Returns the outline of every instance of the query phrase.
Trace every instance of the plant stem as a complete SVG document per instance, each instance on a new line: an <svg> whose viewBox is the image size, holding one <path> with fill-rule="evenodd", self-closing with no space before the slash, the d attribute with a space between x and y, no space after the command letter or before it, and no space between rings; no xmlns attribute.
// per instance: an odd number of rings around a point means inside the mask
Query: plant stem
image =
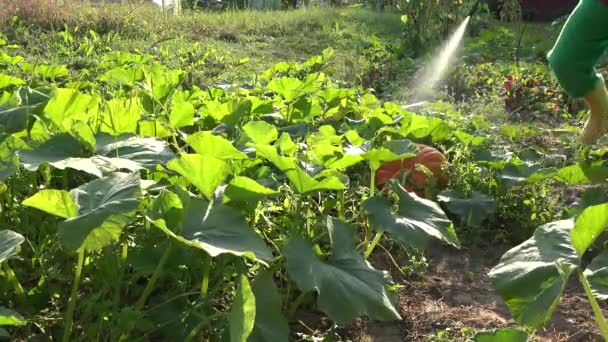
<svg viewBox="0 0 608 342"><path fill-rule="evenodd" d="M291 304L287 313L287 317L290 318L295 314L297 310L304 301L306 299L308 292L301 292L295 300Z"/></svg>
<svg viewBox="0 0 608 342"><path fill-rule="evenodd" d="M141 296L135 306L136 311L141 311L147 300L154 288L155 284L163 270L164 266L170 255L172 250L173 244L170 242L153 273L146 286Z"/></svg>
<svg viewBox="0 0 608 342"><path fill-rule="evenodd" d="M114 297L114 303L117 308L119 306L121 289L121 285L124 277L126 260L127 260L128 256L128 243L125 241L122 245L122 247L119 268L120 266L120 272L118 280L116 283L116 291Z"/></svg>
<svg viewBox="0 0 608 342"><path fill-rule="evenodd" d="M364 254L364 258L367 259L371 254L379 242L383 235L383 233L384 232L380 231L375 234L374 238L366 250Z"/></svg>
<svg viewBox="0 0 608 342"><path fill-rule="evenodd" d="M344 213L345 207L345 190L342 190L338 191L338 199L339 197L338 206L339 204L338 211L338 217L343 220L345 220L345 211Z"/></svg>
<svg viewBox="0 0 608 342"><path fill-rule="evenodd" d="M10 283L11 283L14 289L18 299L23 302L24 296L24 291L20 283L11 267L9 266L7 262L3 263L3 268L7 276L9 284Z"/></svg>
<svg viewBox="0 0 608 342"><path fill-rule="evenodd" d="M596 320L598 324L603 337L608 342L608 326L601 310L598 303L593 294L590 286L582 271L579 268L578 272L579 278L584 288L586 294L591 304Z"/></svg>
<svg viewBox="0 0 608 342"><path fill-rule="evenodd" d="M69 342L73 326L73 317L76 305L78 290L80 283L84 260L85 253L84 249L79 249L77 256L77 263L71 292L68 304L65 321L65 327L62 342Z"/></svg>
<svg viewBox="0 0 608 342"><path fill-rule="evenodd" d="M209 276L211 265L211 258L210 256L206 254L204 259L203 262L203 276L201 284L201 288L200 293L201 293L201 297L205 297L207 295L209 286Z"/></svg>
<svg viewBox="0 0 608 342"><path fill-rule="evenodd" d="M371 173L370 178L370 197L373 197L375 194L375 174L376 170L372 167L370 166Z"/></svg>

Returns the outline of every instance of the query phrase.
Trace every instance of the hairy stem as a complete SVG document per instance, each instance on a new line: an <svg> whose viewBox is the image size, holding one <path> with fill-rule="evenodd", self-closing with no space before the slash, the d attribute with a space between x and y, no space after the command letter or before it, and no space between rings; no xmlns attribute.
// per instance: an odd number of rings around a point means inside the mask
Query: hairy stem
<svg viewBox="0 0 608 342"><path fill-rule="evenodd" d="M201 297L205 297L207 295L209 287L209 277L211 265L211 258L209 255L205 255L203 262L203 276L201 284L201 289L200 291Z"/></svg>
<svg viewBox="0 0 608 342"><path fill-rule="evenodd" d="M590 286L582 271L579 268L578 272L579 278L584 288L586 294L591 304L596 320L598 324L603 337L604 337L605 341L608 341L608 326L601 310L598 303L593 294Z"/></svg>
<svg viewBox="0 0 608 342"><path fill-rule="evenodd" d="M373 240L372 241L369 245L364 254L364 258L367 259L371 254L382 237L384 232L380 231L376 233Z"/></svg>
<svg viewBox="0 0 608 342"><path fill-rule="evenodd" d="M72 331L73 325L73 318L76 305L78 290L80 283L84 260L85 253L84 249L78 250L77 259L77 263L71 292L68 304L65 321L65 327L62 342L69 342Z"/></svg>
<svg viewBox="0 0 608 342"><path fill-rule="evenodd" d="M9 266L7 262L6 261L3 265L4 272L6 273L8 280L9 283L11 283L14 289L18 299L23 302L24 296L24 291L20 283L11 267Z"/></svg>
<svg viewBox="0 0 608 342"><path fill-rule="evenodd" d="M171 253L173 245L170 241L168 248L167 247L147 284L141 296L135 306L135 310L139 311L143 308L148 298L152 292L159 277Z"/></svg>

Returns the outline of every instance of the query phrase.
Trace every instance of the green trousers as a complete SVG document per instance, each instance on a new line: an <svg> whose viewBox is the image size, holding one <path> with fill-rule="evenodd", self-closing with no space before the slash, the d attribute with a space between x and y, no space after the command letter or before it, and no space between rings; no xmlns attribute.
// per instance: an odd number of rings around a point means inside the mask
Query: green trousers
<svg viewBox="0 0 608 342"><path fill-rule="evenodd" d="M595 70L595 66L608 48L608 4L603 3L599 0L580 0L578 5L569 17L558 38L553 48L548 55L549 65L554 72L561 86L570 96L578 98L585 96L603 79Z"/></svg>

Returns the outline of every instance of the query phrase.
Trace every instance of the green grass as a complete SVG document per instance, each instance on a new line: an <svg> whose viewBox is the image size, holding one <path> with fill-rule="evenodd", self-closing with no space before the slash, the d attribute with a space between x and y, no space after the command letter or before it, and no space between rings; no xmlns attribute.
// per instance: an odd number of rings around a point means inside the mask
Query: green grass
<svg viewBox="0 0 608 342"><path fill-rule="evenodd" d="M10 42L20 46L18 53L31 60L43 63L54 62L70 65L76 63L79 56L58 53L58 46L64 43L58 32L68 29L76 38L87 35L90 30L97 32L112 50L135 51L157 54L159 50L166 52L166 63L172 67L179 68L185 66L180 61L180 53L192 55L192 44L199 43L201 55L212 50L213 61L198 70L200 83L225 82L245 75L249 77L260 73L281 61L293 61L302 62L328 48L333 48L336 53L333 63L334 77L350 84L376 88L379 92L387 82L405 77L408 72L409 61L405 59L400 48L403 27L398 14L389 13L376 13L362 8L324 9L313 8L288 11L264 12L260 11L186 12L179 16L165 15L152 6L135 6L75 7L64 27L52 22L42 26L36 18L21 18L17 25L4 19L4 25L0 30L8 37ZM378 70L389 72L380 75Z"/></svg>

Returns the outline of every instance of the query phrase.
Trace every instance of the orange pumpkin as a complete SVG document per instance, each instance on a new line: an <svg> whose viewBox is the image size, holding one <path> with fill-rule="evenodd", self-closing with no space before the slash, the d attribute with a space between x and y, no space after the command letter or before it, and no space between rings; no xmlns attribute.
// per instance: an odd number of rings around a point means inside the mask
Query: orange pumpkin
<svg viewBox="0 0 608 342"><path fill-rule="evenodd" d="M422 171L416 168L417 163L423 165L431 171L436 180L436 185L440 188L446 187L448 180L448 175L445 170L446 158L441 152L434 148L423 144L417 144L420 151L417 156L384 163L377 171L375 177L375 181L378 187L382 188L389 180L394 179L402 180L406 176L401 185L408 191L413 192L424 198L425 192L425 188L429 186L430 181L428 176Z"/></svg>

